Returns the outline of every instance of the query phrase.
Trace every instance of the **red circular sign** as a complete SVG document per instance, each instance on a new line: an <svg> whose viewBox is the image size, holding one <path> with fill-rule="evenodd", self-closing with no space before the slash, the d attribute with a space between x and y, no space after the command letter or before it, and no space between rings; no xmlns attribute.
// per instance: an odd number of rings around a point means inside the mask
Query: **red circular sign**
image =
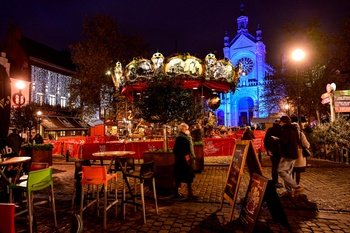
<svg viewBox="0 0 350 233"><path fill-rule="evenodd" d="M13 102L17 105L23 105L25 102L25 97L21 94L17 93L13 95Z"/></svg>

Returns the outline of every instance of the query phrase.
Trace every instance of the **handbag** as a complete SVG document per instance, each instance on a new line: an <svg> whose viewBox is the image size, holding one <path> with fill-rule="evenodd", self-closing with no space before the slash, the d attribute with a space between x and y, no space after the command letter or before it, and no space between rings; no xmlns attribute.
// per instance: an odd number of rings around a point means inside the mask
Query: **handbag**
<svg viewBox="0 0 350 233"><path fill-rule="evenodd" d="M302 147L302 151L303 157L307 157L311 156L311 153L309 149L303 146Z"/></svg>
<svg viewBox="0 0 350 233"><path fill-rule="evenodd" d="M307 148L303 146L301 141L302 135L302 131L300 131L299 140L300 140L300 144L302 148L302 151L303 157L307 158L307 157L311 156L311 151Z"/></svg>

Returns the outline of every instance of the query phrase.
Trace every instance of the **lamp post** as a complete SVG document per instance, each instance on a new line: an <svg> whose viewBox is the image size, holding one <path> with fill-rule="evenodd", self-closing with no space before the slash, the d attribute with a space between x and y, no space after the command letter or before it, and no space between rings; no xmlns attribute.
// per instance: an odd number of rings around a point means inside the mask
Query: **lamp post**
<svg viewBox="0 0 350 233"><path fill-rule="evenodd" d="M39 111L36 113L38 122L37 126L38 124L37 131L40 135L41 134L40 129L41 129L40 125L42 120L41 117L42 117L42 113L43 112Z"/></svg>
<svg viewBox="0 0 350 233"><path fill-rule="evenodd" d="M301 99L300 92L300 80L299 78L298 67L296 71L297 90L297 115L299 127L302 129L301 125L300 112L300 97ZM301 49L297 48L299 49L294 50L292 54L292 58L295 62L299 62L303 60L305 56L305 52Z"/></svg>

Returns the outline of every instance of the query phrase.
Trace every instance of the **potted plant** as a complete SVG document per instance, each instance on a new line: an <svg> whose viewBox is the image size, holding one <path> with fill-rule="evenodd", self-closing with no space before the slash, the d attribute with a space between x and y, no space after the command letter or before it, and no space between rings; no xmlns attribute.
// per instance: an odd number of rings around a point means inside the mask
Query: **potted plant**
<svg viewBox="0 0 350 233"><path fill-rule="evenodd" d="M31 162L36 162L49 163L49 166L52 166L52 151L54 146L53 145L49 143L41 144L34 144L29 143L21 145L21 149L20 156L26 156L31 157Z"/></svg>
<svg viewBox="0 0 350 233"><path fill-rule="evenodd" d="M161 150L157 150L145 152L143 157L145 162L154 161L154 167L156 175L156 184L157 188L175 188L174 170L175 158L171 149L169 149L168 142L168 137L166 127L168 125L175 125L180 122L185 122L190 125L193 125L196 121L202 117L202 105L195 101L191 91L187 89L182 88L182 83L173 77L160 75L147 82L147 89L140 95L143 97L137 104L137 112L141 118L148 122L162 124L164 127L164 148Z"/></svg>

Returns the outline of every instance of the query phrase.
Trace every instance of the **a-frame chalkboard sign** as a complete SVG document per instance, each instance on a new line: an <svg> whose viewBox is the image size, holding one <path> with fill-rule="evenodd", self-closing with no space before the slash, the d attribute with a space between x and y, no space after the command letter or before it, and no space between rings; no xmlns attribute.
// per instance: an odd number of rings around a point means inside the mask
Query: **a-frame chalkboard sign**
<svg viewBox="0 0 350 233"><path fill-rule="evenodd" d="M247 165L251 178L254 172L262 176L262 168L255 150L251 140L237 140L233 153L228 173L220 208L221 210L225 198L232 206L230 217L230 221L233 221L233 216L234 208L237 197L238 192L240 183L244 170L244 166Z"/></svg>
<svg viewBox="0 0 350 233"><path fill-rule="evenodd" d="M268 178L259 175L255 173L251 177L250 181L242 207L240 214L240 219L244 226L244 232L253 232L254 230L255 224L259 216L260 211L261 207L265 194L266 189L268 185Z"/></svg>

